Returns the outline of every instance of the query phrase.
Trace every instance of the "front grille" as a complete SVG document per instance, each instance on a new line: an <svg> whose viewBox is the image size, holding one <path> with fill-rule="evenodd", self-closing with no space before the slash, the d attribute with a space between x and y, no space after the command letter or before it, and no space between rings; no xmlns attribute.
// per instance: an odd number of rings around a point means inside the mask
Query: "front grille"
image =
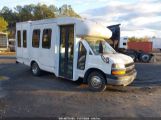
<svg viewBox="0 0 161 120"><path fill-rule="evenodd" d="M132 63L125 64L125 67L128 67L134 65L134 62L130 62Z"/></svg>
<svg viewBox="0 0 161 120"><path fill-rule="evenodd" d="M127 74L133 71L135 68L134 62L126 64L125 63L126 73Z"/></svg>

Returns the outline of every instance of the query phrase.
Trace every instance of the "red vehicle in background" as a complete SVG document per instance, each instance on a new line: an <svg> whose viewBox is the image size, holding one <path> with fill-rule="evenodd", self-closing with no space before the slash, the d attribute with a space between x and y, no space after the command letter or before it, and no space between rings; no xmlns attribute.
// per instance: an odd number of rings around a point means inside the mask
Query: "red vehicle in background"
<svg viewBox="0 0 161 120"><path fill-rule="evenodd" d="M110 39L113 41L109 41L111 46L113 46L114 49L119 52L130 56L135 60L133 61L146 62L150 62L151 58L153 57L152 50L152 42L128 42L128 37L120 37L120 24L116 24L118 25L107 26L109 27L106 27L112 31L112 37Z"/></svg>

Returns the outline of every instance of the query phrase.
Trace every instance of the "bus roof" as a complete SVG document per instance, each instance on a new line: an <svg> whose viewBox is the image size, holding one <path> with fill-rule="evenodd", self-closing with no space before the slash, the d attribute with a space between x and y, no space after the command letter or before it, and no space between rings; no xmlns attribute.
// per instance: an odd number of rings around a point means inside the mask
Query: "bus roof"
<svg viewBox="0 0 161 120"><path fill-rule="evenodd" d="M17 25L28 24L32 26L33 25L38 25L45 24L56 23L58 25L65 25L74 24L75 26L75 30L76 36L82 37L86 36L99 37L103 38L108 39L112 36L112 31L107 28L101 25L96 22L95 22L88 20L76 18L70 17L61 17L59 18L54 18L41 20L33 21L22 22L15 24Z"/></svg>

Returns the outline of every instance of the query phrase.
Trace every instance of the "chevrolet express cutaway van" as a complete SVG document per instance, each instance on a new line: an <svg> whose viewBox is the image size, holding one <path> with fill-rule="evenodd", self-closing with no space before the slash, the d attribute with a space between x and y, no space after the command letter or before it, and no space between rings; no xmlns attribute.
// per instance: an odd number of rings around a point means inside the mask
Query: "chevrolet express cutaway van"
<svg viewBox="0 0 161 120"><path fill-rule="evenodd" d="M62 77L74 81L78 80L79 78L83 78L83 82L88 83L90 89L94 91L104 91L107 84L114 85L120 85L125 86L129 84L134 80L136 76L136 72L134 62L132 58L126 55L118 53L104 40L110 38L112 34L110 30L102 26L95 22L75 18L67 17L57 18L34 21L22 22L16 24L16 52L17 62L22 63L31 67L31 70L34 76L40 76L41 70L46 71L53 73L58 77Z"/></svg>

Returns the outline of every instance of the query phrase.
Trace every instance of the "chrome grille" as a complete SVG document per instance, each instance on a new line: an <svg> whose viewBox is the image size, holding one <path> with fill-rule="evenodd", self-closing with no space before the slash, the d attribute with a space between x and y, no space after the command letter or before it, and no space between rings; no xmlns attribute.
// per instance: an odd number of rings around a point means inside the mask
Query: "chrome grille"
<svg viewBox="0 0 161 120"><path fill-rule="evenodd" d="M135 65L133 61L132 63L125 64L126 71L126 75L127 74L131 72L135 69Z"/></svg>

